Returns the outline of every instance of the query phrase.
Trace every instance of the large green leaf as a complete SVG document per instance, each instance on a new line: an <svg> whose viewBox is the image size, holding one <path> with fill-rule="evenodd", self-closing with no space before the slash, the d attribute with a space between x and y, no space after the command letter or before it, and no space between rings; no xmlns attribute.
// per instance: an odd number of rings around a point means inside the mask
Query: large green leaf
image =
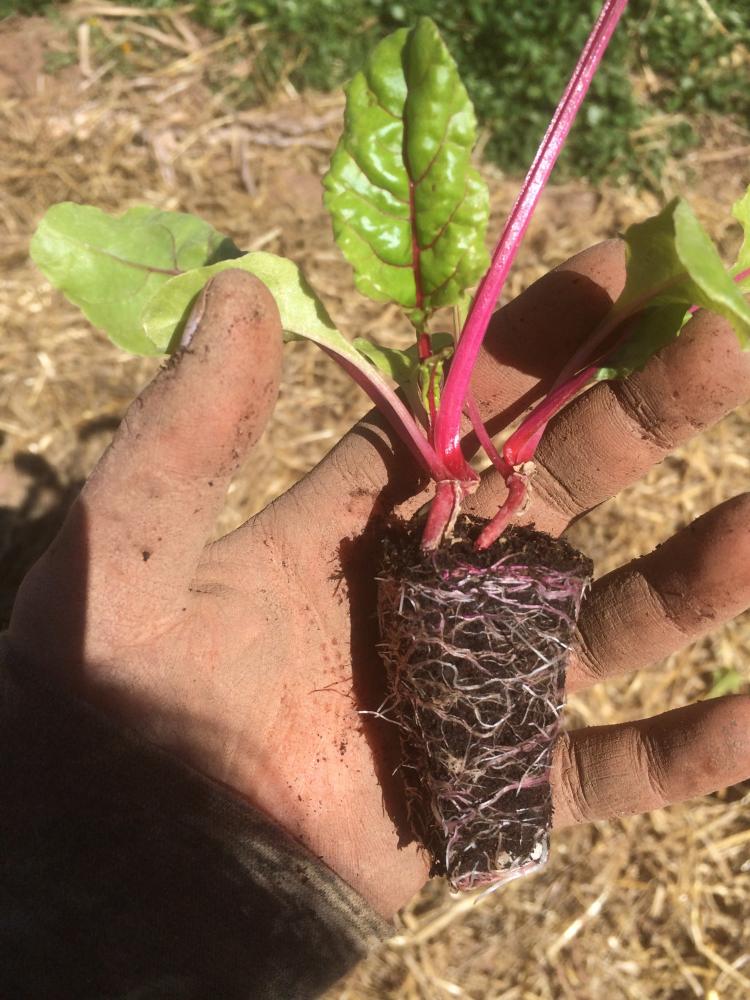
<svg viewBox="0 0 750 1000"><path fill-rule="evenodd" d="M196 297L208 280L221 271L231 268L239 268L255 275L266 285L276 300L286 340L307 339L336 351L361 367L367 364L348 340L336 329L322 305L297 266L290 260L266 252L258 251L212 265L195 269L168 280L158 291L143 310L141 320L144 333L160 353L171 351L177 346L185 322Z"/></svg>
<svg viewBox="0 0 750 1000"><path fill-rule="evenodd" d="M750 269L750 186L744 196L733 205L732 213L742 226L743 232L743 241L739 251L737 260L732 270L732 275L737 275L746 270ZM737 284L745 292L750 292L750 274Z"/></svg>
<svg viewBox="0 0 750 1000"><path fill-rule="evenodd" d="M336 329L319 300L293 262L269 253L253 252L235 259L196 269L168 280L145 308L142 317L143 328L146 335L160 351L172 350L178 345L181 332L197 295L208 280L220 271L230 268L239 268L254 274L263 281L273 295L279 309L282 326L287 340L309 339L337 358L378 404L397 418L411 447L427 468L433 468L434 454L428 447L425 437L414 424L406 408L376 366L362 354ZM441 467L434 466L436 473L442 473Z"/></svg>
<svg viewBox="0 0 750 1000"><path fill-rule="evenodd" d="M240 254L233 243L200 219L187 214L162 211L142 206L132 208L117 218L96 208L68 203L56 204L46 212L32 240L30 250L32 258L48 279L82 310L91 323L103 330L118 345L135 354L153 354L161 352L143 333L140 320L142 310L159 288L180 272Z"/></svg>
<svg viewBox="0 0 750 1000"><path fill-rule="evenodd" d="M750 306L724 266L715 247L686 202L675 199L659 214L644 222L631 226L624 235L627 245L627 276L625 286L606 321L611 330L621 323L627 323L627 337L623 344L608 357L597 375L600 379L621 378L642 367L653 354L679 335L687 309L692 305L701 306L726 318L732 325L743 348L750 347Z"/></svg>
<svg viewBox="0 0 750 1000"><path fill-rule="evenodd" d="M335 238L354 269L357 288L377 301L394 301L409 310L412 321L420 328L432 309L457 302L466 288L477 281L489 263L484 241L488 215L488 188L469 161L477 133L474 112L455 65L432 20L422 16L413 29L397 31L383 40L348 86L344 130L325 179L325 201L332 217Z"/></svg>

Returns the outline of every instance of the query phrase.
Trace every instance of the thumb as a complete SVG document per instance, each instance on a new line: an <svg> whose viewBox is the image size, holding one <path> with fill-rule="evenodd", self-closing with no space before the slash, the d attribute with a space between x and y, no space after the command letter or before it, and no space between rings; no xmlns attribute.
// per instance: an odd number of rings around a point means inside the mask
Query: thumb
<svg viewBox="0 0 750 1000"><path fill-rule="evenodd" d="M186 328L185 344L129 409L110 449L106 452L77 501L78 511L67 522L62 534L85 523L90 594L96 594L99 583L113 601L112 586L119 586L131 608L136 592L151 609L167 600L179 601L186 590L223 502L228 481L261 433L277 398L281 369L282 333L278 310L272 295L259 279L241 270L232 269L219 273L204 289Z"/></svg>
<svg viewBox="0 0 750 1000"><path fill-rule="evenodd" d="M204 461L215 477L222 477L222 463L228 464L231 475L261 435L276 402L280 380L283 340L280 320L275 300L260 279L240 269L231 269L220 273L205 285L185 325L176 359L181 392L187 405L182 417L190 426L190 454L200 467ZM202 446L202 433L206 433L205 450ZM179 405L175 394L173 406Z"/></svg>

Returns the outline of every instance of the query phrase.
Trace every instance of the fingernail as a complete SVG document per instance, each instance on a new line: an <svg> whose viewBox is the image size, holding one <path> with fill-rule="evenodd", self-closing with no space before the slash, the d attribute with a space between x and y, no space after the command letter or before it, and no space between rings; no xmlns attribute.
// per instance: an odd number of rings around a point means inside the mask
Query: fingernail
<svg viewBox="0 0 750 1000"><path fill-rule="evenodd" d="M180 341L180 349L188 348L203 318L206 306L207 298L207 294L214 280L212 277L206 284L201 291L196 300L186 321Z"/></svg>

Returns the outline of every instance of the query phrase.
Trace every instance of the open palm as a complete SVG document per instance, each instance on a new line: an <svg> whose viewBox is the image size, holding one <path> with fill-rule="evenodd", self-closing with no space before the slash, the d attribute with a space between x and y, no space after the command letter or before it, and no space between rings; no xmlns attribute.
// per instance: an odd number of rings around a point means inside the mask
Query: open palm
<svg viewBox="0 0 750 1000"><path fill-rule="evenodd" d="M313 472L233 534L206 546L230 478L261 432L275 400L280 374L281 339L276 305L260 282L242 271L225 271L210 284L199 305L199 327L188 348L164 369L131 408L52 546L26 578L18 595L9 635L13 654L31 669L39 669L258 806L388 915L407 901L427 877L427 862L406 835L397 770L397 738L392 727L373 716L384 693L374 612L378 524L393 510L409 514L429 496L377 415L360 422ZM727 325L700 313L675 342L624 384L601 384L572 403L553 423L541 447L526 520L553 534L636 479L681 442L750 397L750 364ZM750 497L745 494L714 509L656 551L598 581L585 601L568 686L573 691L664 657L750 605ZM556 826L652 809L750 777L750 699L731 696L666 713L651 720L571 732L558 741L552 777ZM491 431L536 399L618 292L625 276L622 246L612 242L587 251L543 278L495 317L473 386ZM489 516L497 509L505 488L491 471L472 500L472 510Z"/></svg>

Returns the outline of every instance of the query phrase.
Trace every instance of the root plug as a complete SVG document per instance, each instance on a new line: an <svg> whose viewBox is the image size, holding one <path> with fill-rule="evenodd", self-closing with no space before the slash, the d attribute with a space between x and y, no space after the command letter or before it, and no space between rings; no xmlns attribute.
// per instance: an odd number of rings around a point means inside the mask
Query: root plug
<svg viewBox="0 0 750 1000"><path fill-rule="evenodd" d="M591 562L568 544L527 528L510 528L489 549L478 552L473 545L484 524L462 516L453 543L428 552L421 548L414 525L388 537L379 584L380 651L388 672L388 700L382 711L399 726L408 813L413 835L431 857L431 874L446 876L456 891L501 884L543 865L547 857L552 808L549 778L552 748L561 724L566 666L580 603L592 572Z"/></svg>

